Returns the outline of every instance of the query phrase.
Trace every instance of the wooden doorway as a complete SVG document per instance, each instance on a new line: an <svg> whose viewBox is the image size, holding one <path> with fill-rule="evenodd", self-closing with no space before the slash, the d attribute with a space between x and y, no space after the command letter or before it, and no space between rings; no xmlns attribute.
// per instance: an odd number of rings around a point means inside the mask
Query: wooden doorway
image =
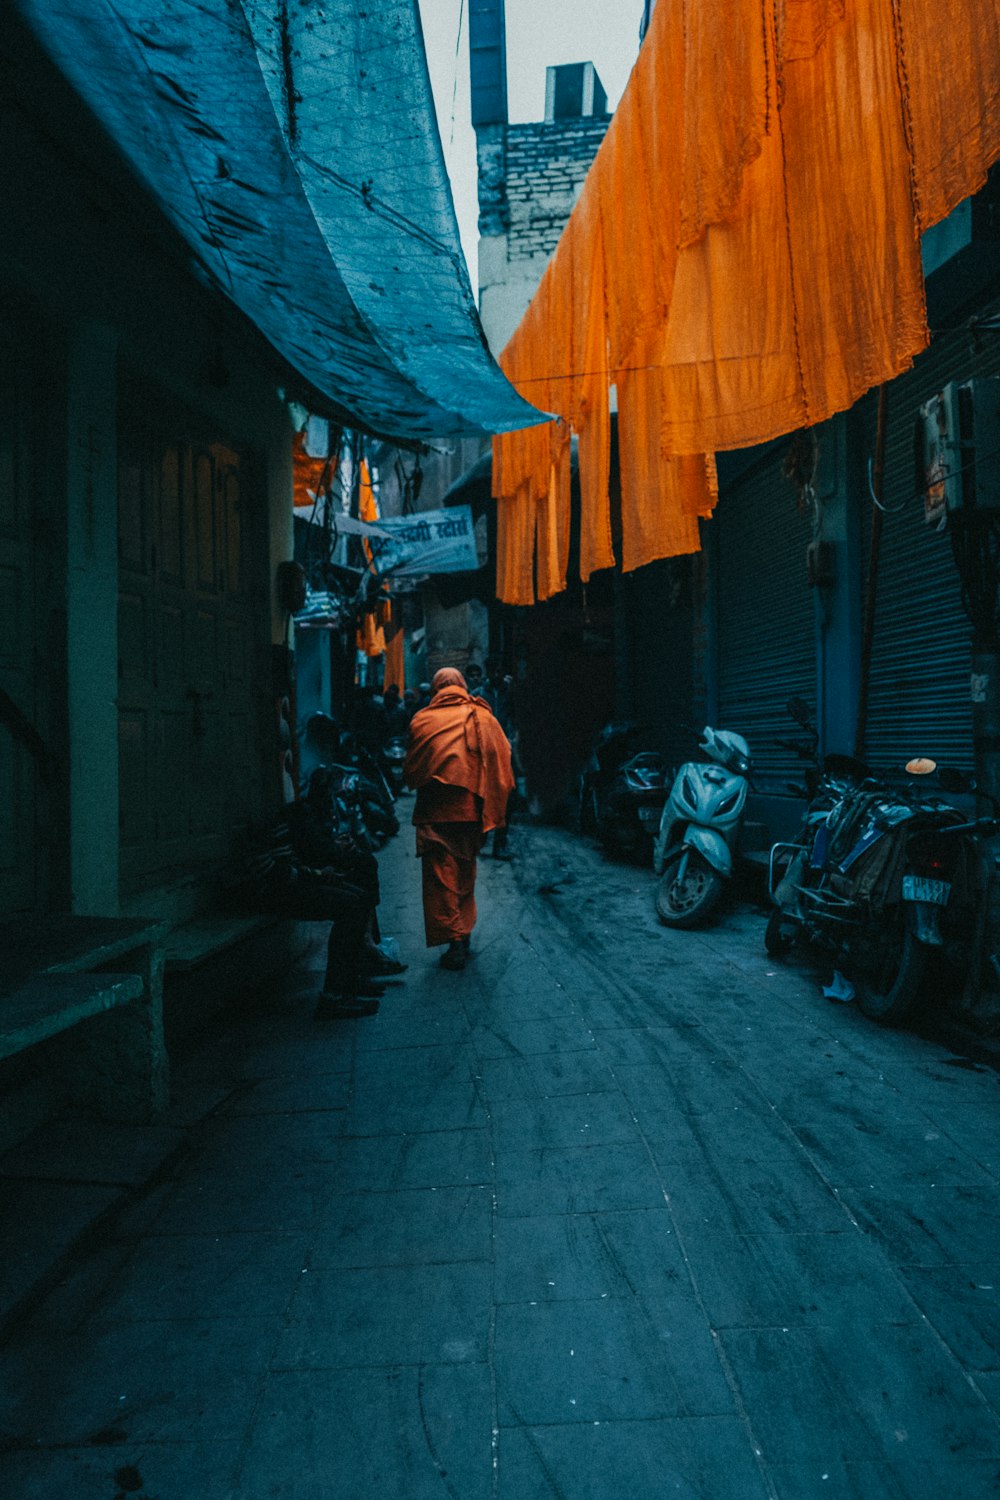
<svg viewBox="0 0 1000 1500"><path fill-rule="evenodd" d="M263 499L255 486L253 461L234 447L196 432L194 422L150 394L122 408L119 433L119 743L121 886L123 897L210 871L229 854L234 830L262 814L267 793L264 759L269 708L267 581L262 577Z"/></svg>

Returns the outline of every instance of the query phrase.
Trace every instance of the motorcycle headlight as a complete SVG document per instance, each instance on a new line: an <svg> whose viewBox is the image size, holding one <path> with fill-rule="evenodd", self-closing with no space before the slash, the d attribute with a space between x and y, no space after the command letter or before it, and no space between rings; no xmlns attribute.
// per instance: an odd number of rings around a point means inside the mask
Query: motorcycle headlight
<svg viewBox="0 0 1000 1500"><path fill-rule="evenodd" d="M689 777L686 774L682 783L682 796L689 806L693 808L695 804L695 793L693 785Z"/></svg>
<svg viewBox="0 0 1000 1500"><path fill-rule="evenodd" d="M718 811L720 815L724 815L734 810L738 803L740 794L739 791L733 793L720 804Z"/></svg>

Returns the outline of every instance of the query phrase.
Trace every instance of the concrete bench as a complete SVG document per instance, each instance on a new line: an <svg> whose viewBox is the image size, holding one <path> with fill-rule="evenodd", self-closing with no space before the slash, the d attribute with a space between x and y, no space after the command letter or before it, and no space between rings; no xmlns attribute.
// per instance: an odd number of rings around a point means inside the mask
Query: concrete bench
<svg viewBox="0 0 1000 1500"><path fill-rule="evenodd" d="M270 915L237 916L196 918L170 932L165 942L165 965L167 973L186 973L278 922L280 918Z"/></svg>
<svg viewBox="0 0 1000 1500"><path fill-rule="evenodd" d="M9 1058L44 1042L46 1070L58 1080L65 1097L107 1120L149 1121L165 1108L168 1095L168 1073L162 1021L163 923L65 916L31 916L0 923L0 1058Z"/></svg>

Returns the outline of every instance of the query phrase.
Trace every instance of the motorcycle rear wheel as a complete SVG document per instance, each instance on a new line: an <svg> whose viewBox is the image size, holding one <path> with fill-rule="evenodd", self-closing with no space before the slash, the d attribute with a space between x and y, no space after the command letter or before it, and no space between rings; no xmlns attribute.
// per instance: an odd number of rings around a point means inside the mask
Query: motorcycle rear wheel
<svg viewBox="0 0 1000 1500"><path fill-rule="evenodd" d="M856 977L857 1002L864 1015L882 1025L893 1026L901 1024L913 1010L919 995L926 967L927 949L917 939L904 911L899 911L888 923L876 940L872 961Z"/></svg>
<svg viewBox="0 0 1000 1500"><path fill-rule="evenodd" d="M719 875L697 851L678 849L668 857L656 894L656 908L660 921L666 925L678 928L694 927L707 919L718 903L722 893L723 881ZM687 860L683 879L678 878L683 855L687 852Z"/></svg>

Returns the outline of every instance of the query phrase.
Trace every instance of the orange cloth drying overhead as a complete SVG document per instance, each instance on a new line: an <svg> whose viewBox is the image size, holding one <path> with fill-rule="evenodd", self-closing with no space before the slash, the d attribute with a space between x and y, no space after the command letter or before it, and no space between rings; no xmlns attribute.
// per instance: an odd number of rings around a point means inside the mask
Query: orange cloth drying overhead
<svg viewBox="0 0 1000 1500"><path fill-rule="evenodd" d="M582 576L610 562L610 541L604 497L607 447L602 426L609 384L617 382L621 407L624 567L698 545L692 522L712 507L716 450L752 446L845 409L867 390L904 370L928 341L918 236L979 188L1000 152L1000 0L737 0L675 0L657 6L632 76L548 271L500 363L525 396L559 413L580 435ZM557 585L563 481L552 477L559 450L537 429L496 440L494 488L501 515L500 598L531 603L537 550L539 594Z"/></svg>
<svg viewBox="0 0 1000 1500"><path fill-rule="evenodd" d="M509 741L483 699L474 698L461 686L447 686L436 692L428 706L415 714L410 725L410 744L403 772L408 785L418 790L432 779L467 790L482 800L482 831L486 833L506 823L507 802L514 787Z"/></svg>
<svg viewBox="0 0 1000 1500"><path fill-rule="evenodd" d="M305 430L294 435L292 452L293 460L293 505L297 508L312 507L317 497L325 476L328 486L333 468L333 461L327 458L314 458L305 452Z"/></svg>
<svg viewBox="0 0 1000 1500"><path fill-rule="evenodd" d="M394 684L402 695L405 690L405 640L403 628L398 619L394 619L391 625L383 630L385 642L385 663L383 681L383 691Z"/></svg>

